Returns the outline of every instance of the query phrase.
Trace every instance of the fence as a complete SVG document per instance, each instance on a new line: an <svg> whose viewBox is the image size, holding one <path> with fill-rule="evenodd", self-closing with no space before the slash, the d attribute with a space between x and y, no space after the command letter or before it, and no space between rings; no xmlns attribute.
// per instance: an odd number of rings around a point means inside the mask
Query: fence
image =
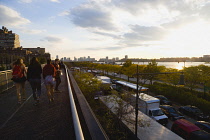
<svg viewBox="0 0 210 140"><path fill-rule="evenodd" d="M7 70L5 71L0 71L0 93L4 92L4 91L9 89L10 88L14 86L14 84L12 80L11 81L12 75L12 70Z"/></svg>

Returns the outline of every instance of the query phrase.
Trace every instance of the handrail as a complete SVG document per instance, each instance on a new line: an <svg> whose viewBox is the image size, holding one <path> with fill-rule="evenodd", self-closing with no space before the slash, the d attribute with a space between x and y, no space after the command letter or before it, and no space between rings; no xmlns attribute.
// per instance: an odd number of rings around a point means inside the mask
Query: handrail
<svg viewBox="0 0 210 140"><path fill-rule="evenodd" d="M70 79L72 86L73 90L74 88L75 95L74 93L76 100L77 98L79 108L81 109L82 114L84 118L85 124L87 128L88 129L83 128L89 132L91 138L88 139L97 140L109 140L109 138L104 130L101 125L94 113L90 106L85 97L81 91L78 85L71 72L69 70Z"/></svg>
<svg viewBox="0 0 210 140"><path fill-rule="evenodd" d="M70 101L71 111L72 111L72 115L74 126L75 133L76 139L77 140L84 140L84 138L80 123L78 115L76 108L75 101L74 103L74 98L72 92L72 90L70 84L68 70L67 66L65 64L65 67L67 78L68 89Z"/></svg>
<svg viewBox="0 0 210 140"><path fill-rule="evenodd" d="M3 92L14 86L14 84L12 80L11 81L12 75L12 70L7 70L3 71L0 71L0 92Z"/></svg>

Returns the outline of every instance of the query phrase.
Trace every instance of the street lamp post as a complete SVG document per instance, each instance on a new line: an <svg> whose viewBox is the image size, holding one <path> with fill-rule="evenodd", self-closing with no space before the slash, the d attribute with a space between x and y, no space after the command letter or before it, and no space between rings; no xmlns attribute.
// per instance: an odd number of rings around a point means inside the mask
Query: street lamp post
<svg viewBox="0 0 210 140"><path fill-rule="evenodd" d="M135 118L136 116L135 121L135 135L137 138L138 130L138 104L139 94L139 90L141 93L141 91L143 84L140 88L140 91L139 89L139 85L138 87L139 81L139 75L153 75L164 74L168 74L181 73L179 83L177 84L182 85L184 86L185 82L184 81L184 75L183 73L185 72L167 72L151 73L138 73L138 64L137 66L137 75L136 73L137 77L137 84L135 85L137 85L136 89L137 87L136 95L136 99L135 114ZM142 83L145 84L145 83L146 82Z"/></svg>
<svg viewBox="0 0 210 140"><path fill-rule="evenodd" d="M139 75L137 74L137 86L136 99L135 113L136 117L135 115L136 119L135 117L135 135L137 138L137 134L138 122L138 100L139 96L138 91L139 85L138 87L139 79ZM138 64L137 66L137 72L138 74Z"/></svg>

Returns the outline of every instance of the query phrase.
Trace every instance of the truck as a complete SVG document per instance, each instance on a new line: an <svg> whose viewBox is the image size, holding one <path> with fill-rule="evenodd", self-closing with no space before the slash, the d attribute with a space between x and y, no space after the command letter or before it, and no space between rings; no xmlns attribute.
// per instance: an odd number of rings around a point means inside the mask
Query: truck
<svg viewBox="0 0 210 140"><path fill-rule="evenodd" d="M140 93L139 95L138 102L138 107L139 111L143 112L145 114L154 120L155 120L160 123L160 124L165 125L168 123L168 118L162 111L159 106L160 106L160 100L157 98L156 98L144 93ZM135 105L136 99L136 95L132 94L132 104Z"/></svg>
<svg viewBox="0 0 210 140"><path fill-rule="evenodd" d="M159 123L143 113L139 110L138 111L138 116L137 133L135 130L135 118L136 120L135 107L129 102L127 102L123 100L115 95L110 95L108 96L101 96L99 99L109 108L112 113L118 115L116 116L120 116L120 119L125 126L127 126L128 129L135 134L137 134L137 139L144 140L182 140L184 139L174 133L169 129L165 127ZM123 113L123 117L117 113L119 113L119 103L123 106L125 107Z"/></svg>

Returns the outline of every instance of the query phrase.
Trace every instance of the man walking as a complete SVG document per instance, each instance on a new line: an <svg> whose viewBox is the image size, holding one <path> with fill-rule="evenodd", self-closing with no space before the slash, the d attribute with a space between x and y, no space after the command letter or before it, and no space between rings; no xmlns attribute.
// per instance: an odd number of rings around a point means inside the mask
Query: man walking
<svg viewBox="0 0 210 140"><path fill-rule="evenodd" d="M56 74L55 78L56 84L55 88L55 92L62 92L58 89L58 85L59 86L61 82L61 77L60 79L61 72L59 63L59 59L55 59L54 66L56 70Z"/></svg>

